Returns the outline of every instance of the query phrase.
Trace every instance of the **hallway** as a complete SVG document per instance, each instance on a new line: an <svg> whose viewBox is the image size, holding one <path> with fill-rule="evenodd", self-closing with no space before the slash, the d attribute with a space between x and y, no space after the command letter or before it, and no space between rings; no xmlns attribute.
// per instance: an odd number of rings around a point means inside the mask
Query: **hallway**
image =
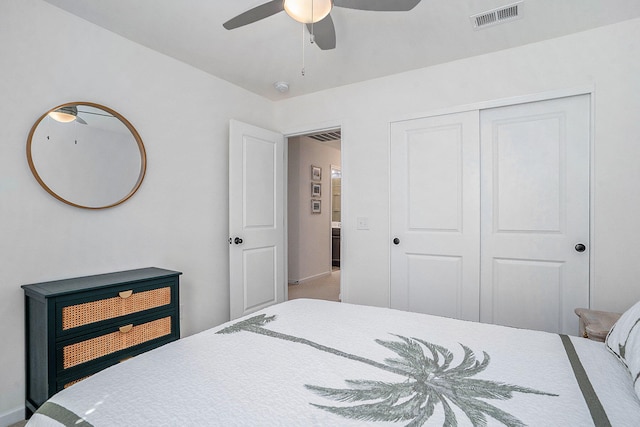
<svg viewBox="0 0 640 427"><path fill-rule="evenodd" d="M340 301L340 269L335 267L334 268L331 274L299 284L288 284L288 300L302 298L319 299L331 301Z"/></svg>

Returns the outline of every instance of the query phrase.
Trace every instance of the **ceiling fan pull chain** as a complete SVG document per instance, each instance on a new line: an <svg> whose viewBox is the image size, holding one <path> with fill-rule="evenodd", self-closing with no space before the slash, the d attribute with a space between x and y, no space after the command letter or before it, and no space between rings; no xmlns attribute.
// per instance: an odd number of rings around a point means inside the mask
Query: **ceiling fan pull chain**
<svg viewBox="0 0 640 427"><path fill-rule="evenodd" d="M305 25L303 22L302 29L302 47L303 63L302 67L301 74L304 78L306 72L305 69ZM313 7L314 7L313 0L311 0L311 8L310 41L310 45L315 43L313 15L314 10Z"/></svg>
<svg viewBox="0 0 640 427"><path fill-rule="evenodd" d="M315 40L314 29L314 4L313 0L311 0L311 23L310 40L310 44L314 44Z"/></svg>
<svg viewBox="0 0 640 427"><path fill-rule="evenodd" d="M305 75L305 26L306 25L302 24L302 63L301 76L304 77Z"/></svg>

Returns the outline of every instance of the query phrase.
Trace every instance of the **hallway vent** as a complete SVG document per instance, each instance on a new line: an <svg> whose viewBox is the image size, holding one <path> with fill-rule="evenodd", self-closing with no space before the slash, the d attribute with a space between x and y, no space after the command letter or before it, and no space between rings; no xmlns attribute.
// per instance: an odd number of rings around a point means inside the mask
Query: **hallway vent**
<svg viewBox="0 0 640 427"><path fill-rule="evenodd" d="M520 1L515 3L478 14L471 16L470 18L475 29L483 28L504 22L513 20L521 17L522 7L522 1Z"/></svg>
<svg viewBox="0 0 640 427"><path fill-rule="evenodd" d="M341 139L341 131L339 130L335 130L337 131L333 131L321 133L316 134L308 135L308 137L317 141L324 142L339 140Z"/></svg>

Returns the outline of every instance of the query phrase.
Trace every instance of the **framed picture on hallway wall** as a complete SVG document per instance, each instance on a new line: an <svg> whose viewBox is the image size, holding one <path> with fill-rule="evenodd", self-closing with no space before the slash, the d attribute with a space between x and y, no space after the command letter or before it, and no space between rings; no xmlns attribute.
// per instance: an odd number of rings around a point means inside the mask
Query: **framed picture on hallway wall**
<svg viewBox="0 0 640 427"><path fill-rule="evenodd" d="M314 197L320 197L321 195L321 183L317 183L313 182L311 184L311 196Z"/></svg>
<svg viewBox="0 0 640 427"><path fill-rule="evenodd" d="M311 180L314 181L321 181L322 168L317 166L312 165L311 168Z"/></svg>
<svg viewBox="0 0 640 427"><path fill-rule="evenodd" d="M312 201L311 199L311 213L314 214L320 214L321 212L321 200L317 200L313 199Z"/></svg>

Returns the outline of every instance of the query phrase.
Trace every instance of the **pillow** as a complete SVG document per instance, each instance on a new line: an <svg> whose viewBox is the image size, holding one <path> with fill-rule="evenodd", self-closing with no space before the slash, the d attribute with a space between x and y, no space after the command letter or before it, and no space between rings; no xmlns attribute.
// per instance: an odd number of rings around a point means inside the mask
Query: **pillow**
<svg viewBox="0 0 640 427"><path fill-rule="evenodd" d="M640 398L640 302L638 302L624 313L611 329L608 334L605 342L608 349L615 354L618 358L628 369L631 374L636 393Z"/></svg>

